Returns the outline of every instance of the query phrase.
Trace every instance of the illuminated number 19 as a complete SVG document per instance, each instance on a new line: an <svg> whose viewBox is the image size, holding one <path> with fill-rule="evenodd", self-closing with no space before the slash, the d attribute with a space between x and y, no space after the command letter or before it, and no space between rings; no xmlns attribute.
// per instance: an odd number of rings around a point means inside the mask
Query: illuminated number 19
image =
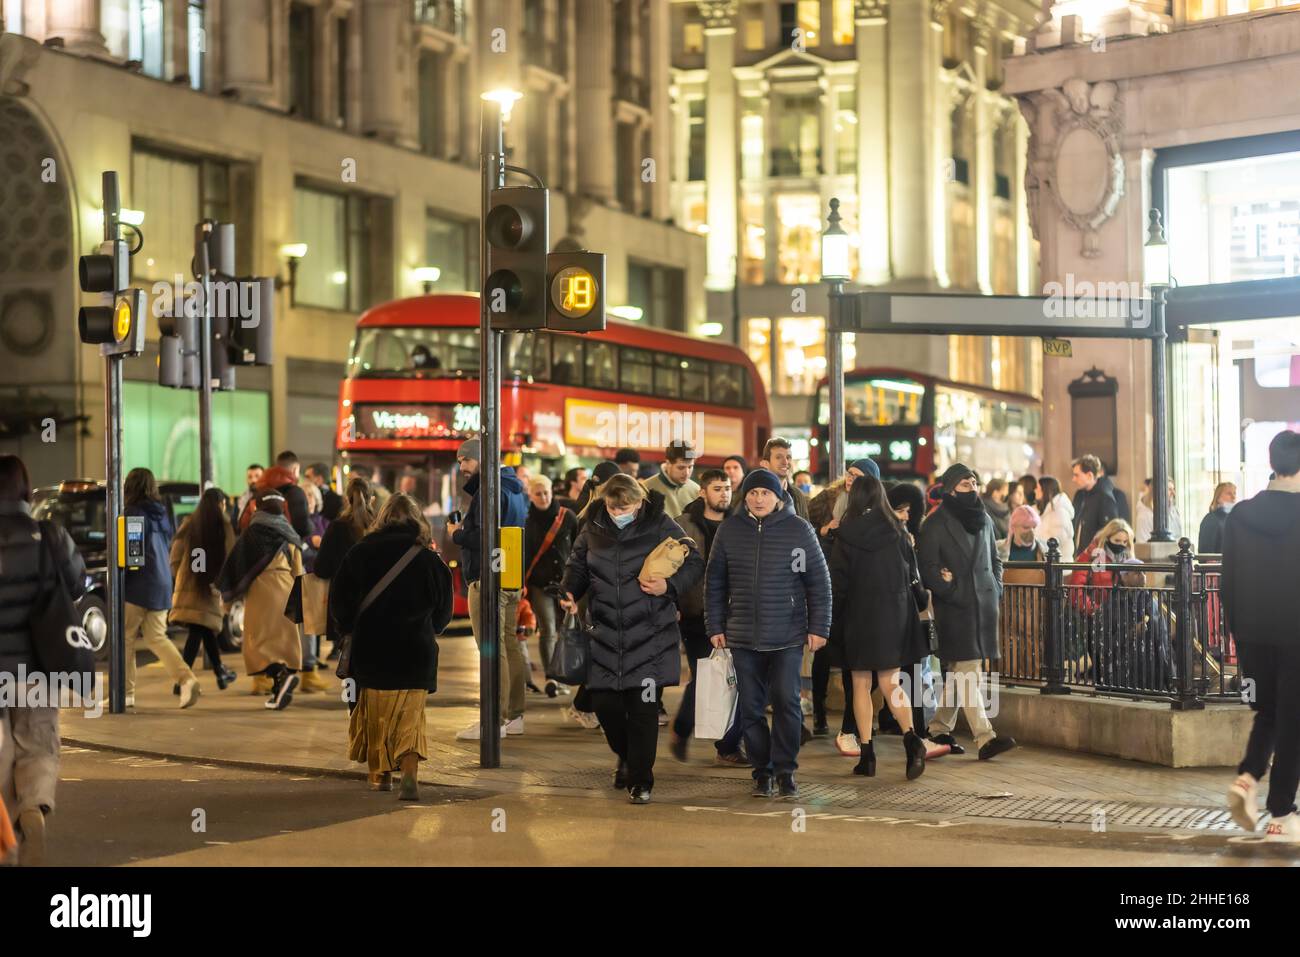
<svg viewBox="0 0 1300 957"><path fill-rule="evenodd" d="M570 311L579 311L591 309L594 304L594 293L592 277L588 275L575 275L562 280L563 298L563 308Z"/></svg>

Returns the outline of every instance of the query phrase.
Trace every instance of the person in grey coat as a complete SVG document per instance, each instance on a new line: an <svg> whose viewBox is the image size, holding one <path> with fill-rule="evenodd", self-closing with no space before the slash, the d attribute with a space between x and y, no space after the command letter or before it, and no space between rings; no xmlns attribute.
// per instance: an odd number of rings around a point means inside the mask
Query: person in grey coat
<svg viewBox="0 0 1300 957"><path fill-rule="evenodd" d="M714 537L706 570L705 609L706 630L714 647L731 649L738 682L739 713L745 745L753 767L754 797L798 797L794 775L801 738L800 673L804 645L814 652L826 644L831 626L831 582L826 560L811 524L794 513L794 502L775 473L761 467L747 474L741 489L745 504L741 512L727 517ZM771 703L774 721L769 731L764 709Z"/></svg>
<svg viewBox="0 0 1300 957"><path fill-rule="evenodd" d="M981 760L987 760L1016 746L1013 738L996 735L987 714L979 685L984 680L983 661L1000 658L998 627L1003 574L993 525L978 494L978 479L970 468L958 462L947 469L941 479L945 494L939 507L926 520L920 530L918 556L922 578L932 594L940 656L945 672L944 696L928 729L935 743L950 745L954 754L965 753L952 737L959 705L964 711Z"/></svg>

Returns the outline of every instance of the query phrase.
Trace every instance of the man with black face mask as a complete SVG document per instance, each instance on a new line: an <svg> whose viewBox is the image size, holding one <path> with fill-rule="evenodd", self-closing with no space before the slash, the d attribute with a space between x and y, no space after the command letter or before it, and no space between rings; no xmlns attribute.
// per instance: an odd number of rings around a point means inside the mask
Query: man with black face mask
<svg viewBox="0 0 1300 957"><path fill-rule="evenodd" d="M945 493L940 506L921 526L918 553L922 579L932 594L941 661L946 675L943 696L928 730L936 743L950 745L954 754L964 753L953 737L959 707L964 711L981 760L987 760L1015 747L1014 738L996 735L987 714L980 686L984 680L982 660L1000 658L998 629L1002 581L1002 570L993 525L978 494L978 478L970 468L958 462L944 472L941 480Z"/></svg>

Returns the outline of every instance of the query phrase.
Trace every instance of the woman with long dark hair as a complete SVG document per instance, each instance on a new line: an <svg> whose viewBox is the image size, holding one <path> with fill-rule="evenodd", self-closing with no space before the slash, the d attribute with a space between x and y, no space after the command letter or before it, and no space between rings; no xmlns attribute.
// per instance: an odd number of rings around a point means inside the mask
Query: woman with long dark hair
<svg viewBox="0 0 1300 957"><path fill-rule="evenodd" d="M162 501L153 473L145 468L135 468L128 473L123 484L124 513L128 516L139 516L144 518L144 567L127 571L125 577L125 628L126 648L125 705L134 708L136 677L135 639L138 635L145 647L156 655L179 688L180 708L192 707L199 695L199 682L167 635L166 626L172 603L173 584L169 559L173 529L169 513Z"/></svg>
<svg viewBox="0 0 1300 957"><path fill-rule="evenodd" d="M872 739L872 678L876 675L885 703L903 731L907 779L917 779L925 770L926 746L914 726L912 706L901 680L901 666L920 660L925 651L914 584L919 582L919 570L908 534L887 500L883 484L872 475L858 476L849 492L845 515L838 529L830 563L833 590L832 641L839 644L843 661L853 674L853 701L861 744L860 760L853 773L874 777L875 759Z"/></svg>
<svg viewBox="0 0 1300 957"><path fill-rule="evenodd" d="M375 516L373 508L374 494L371 484L366 478L354 476L349 479L344 492L342 509L336 519L329 524L323 536L316 556L313 574L322 579L329 581L333 579L342 565L345 555L365 535ZM337 625L331 620L327 635L332 639L333 646L328 657L333 660L338 658L341 650Z"/></svg>
<svg viewBox="0 0 1300 957"><path fill-rule="evenodd" d="M221 663L218 635L224 624L219 592L214 587L221 568L234 544L235 536L224 506L226 497L220 489L211 487L203 492L196 510L184 519L171 545L170 566L175 583L172 596L171 623L188 625L188 636L182 656L186 666L192 666L201 646L206 653L216 676L217 689L223 690L237 678L235 672Z"/></svg>
<svg viewBox="0 0 1300 957"><path fill-rule="evenodd" d="M1041 521L1038 531L1038 537L1045 545L1048 540L1055 538L1063 555L1068 555L1074 546L1074 507L1069 497L1063 493L1058 480L1051 476L1044 475L1038 481L1038 493L1035 497L1035 503L1040 515Z"/></svg>

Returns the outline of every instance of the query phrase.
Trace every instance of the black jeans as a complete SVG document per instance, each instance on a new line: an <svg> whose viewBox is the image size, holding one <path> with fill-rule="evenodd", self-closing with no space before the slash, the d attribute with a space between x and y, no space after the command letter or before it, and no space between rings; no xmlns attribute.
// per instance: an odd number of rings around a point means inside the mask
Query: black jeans
<svg viewBox="0 0 1300 957"><path fill-rule="evenodd" d="M187 666L192 666L197 656L201 644L206 653L213 670L217 671L221 668L220 648L217 636L212 630L200 625L191 623L188 627L188 635L182 656Z"/></svg>
<svg viewBox="0 0 1300 957"><path fill-rule="evenodd" d="M1300 648L1240 643L1237 647L1242 674L1254 682L1255 699L1250 706L1256 713L1244 758L1238 768L1238 773L1248 773L1261 781L1268 772L1270 756L1274 761L1266 806L1274 819L1294 812L1297 787L1300 782Z"/></svg>
<svg viewBox="0 0 1300 957"><path fill-rule="evenodd" d="M659 697L657 689L644 689L638 686L620 691L593 690L589 692L594 709L611 750L626 764L628 787L654 787L653 768L657 750Z"/></svg>
<svg viewBox="0 0 1300 957"><path fill-rule="evenodd" d="M830 645L825 645L814 653L812 669L812 692L815 724L823 724L826 719L826 701L832 670ZM841 725L841 734L857 735L856 717L853 708L853 693L851 675L848 669L840 669L845 705Z"/></svg>
<svg viewBox="0 0 1300 957"><path fill-rule="evenodd" d="M706 634L705 624L702 618L683 618L679 624L690 668L690 679L684 690L678 712L673 723L673 730L682 740L691 736L695 726L695 689L697 660L709 657L713 649ZM740 750L742 735L742 723L738 713L736 719L724 737L715 742L716 751L722 755L734 754Z"/></svg>

